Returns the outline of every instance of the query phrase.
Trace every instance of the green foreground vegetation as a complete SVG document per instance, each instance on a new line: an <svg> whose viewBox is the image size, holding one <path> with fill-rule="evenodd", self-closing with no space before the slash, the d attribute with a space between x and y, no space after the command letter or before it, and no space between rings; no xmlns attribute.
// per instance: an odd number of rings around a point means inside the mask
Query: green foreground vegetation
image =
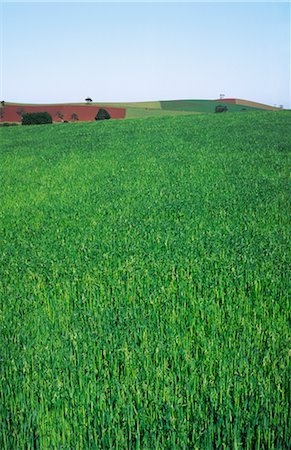
<svg viewBox="0 0 291 450"><path fill-rule="evenodd" d="M8 128L1 128L0 181L1 248L0 259L0 449L9 449L281 449L289 447L288 420L288 350L290 343L288 328L288 224L289 204L287 160L291 145L290 112L247 112L243 114L200 115Z"/></svg>

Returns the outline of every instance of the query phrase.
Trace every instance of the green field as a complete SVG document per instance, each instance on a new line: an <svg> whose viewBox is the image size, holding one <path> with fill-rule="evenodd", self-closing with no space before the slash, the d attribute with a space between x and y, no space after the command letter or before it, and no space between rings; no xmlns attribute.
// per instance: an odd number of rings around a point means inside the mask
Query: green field
<svg viewBox="0 0 291 450"><path fill-rule="evenodd" d="M151 108L141 108L127 107L126 110L126 119L139 118L155 117L170 116L179 116L193 114L198 114L197 112L189 111L167 110L163 109Z"/></svg>
<svg viewBox="0 0 291 450"><path fill-rule="evenodd" d="M288 358L290 343L288 302L289 230L290 193L288 189L288 159L291 146L290 113L285 111L200 115L5 128L0 128L0 215L1 219L0 240L0 449L286 449L291 444L288 429L289 387Z"/></svg>
<svg viewBox="0 0 291 450"><path fill-rule="evenodd" d="M217 105L223 105L227 106L229 112L233 112L252 111L260 110L260 108L251 107L249 106L230 103L225 103L217 101L211 100L173 100L168 101L160 101L162 110L169 111L184 111L204 113L214 113Z"/></svg>

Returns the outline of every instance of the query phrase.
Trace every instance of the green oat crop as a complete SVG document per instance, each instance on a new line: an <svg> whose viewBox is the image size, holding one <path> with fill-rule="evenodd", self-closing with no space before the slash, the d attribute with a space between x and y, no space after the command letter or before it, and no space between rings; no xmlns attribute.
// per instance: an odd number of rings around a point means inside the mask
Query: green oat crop
<svg viewBox="0 0 291 450"><path fill-rule="evenodd" d="M288 327L288 220L289 208L287 160L291 145L290 112L247 112L243 114L200 115L92 123L0 128L0 246L0 449L285 449L290 445L288 430L288 354L290 343Z"/></svg>

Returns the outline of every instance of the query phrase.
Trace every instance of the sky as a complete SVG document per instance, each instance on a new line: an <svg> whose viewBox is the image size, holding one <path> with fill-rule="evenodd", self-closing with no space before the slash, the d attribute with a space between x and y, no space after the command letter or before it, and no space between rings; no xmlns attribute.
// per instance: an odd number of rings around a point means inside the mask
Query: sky
<svg viewBox="0 0 291 450"><path fill-rule="evenodd" d="M88 96L97 102L147 101L177 99L216 99L223 93L226 97L246 99L274 105L282 105L286 108L291 108L290 69L290 2L183 2L105 2L26 2L22 1L16 2L0 0L1 49L0 94L1 100L28 103L82 102Z"/></svg>

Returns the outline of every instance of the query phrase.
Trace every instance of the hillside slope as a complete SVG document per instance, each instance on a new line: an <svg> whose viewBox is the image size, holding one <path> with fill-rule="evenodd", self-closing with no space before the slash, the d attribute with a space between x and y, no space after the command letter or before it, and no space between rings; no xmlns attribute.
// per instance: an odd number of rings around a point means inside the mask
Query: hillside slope
<svg viewBox="0 0 291 450"><path fill-rule="evenodd" d="M233 99L225 99L221 100L185 100L163 101L161 102L161 106L163 110L187 111L191 112L208 113L214 113L217 106L226 104L229 112L255 111L258 110L277 110L279 109L270 106L248 101Z"/></svg>
<svg viewBox="0 0 291 450"><path fill-rule="evenodd" d="M221 100L216 100L223 103L232 103L237 105L241 105L242 107L246 107L255 108L261 110L271 110L276 111L274 110L279 110L280 108L269 105L256 102L247 100L231 98L225 98Z"/></svg>
<svg viewBox="0 0 291 450"><path fill-rule="evenodd" d="M187 115L205 113L215 113L215 108L219 105L227 105L228 112L237 112L261 110L278 110L278 108L246 100L236 99L224 99L222 100L172 100L160 101L138 102L98 102L100 103L93 102L89 104L79 103L54 104L46 105L18 104L6 102L4 107L1 107L2 116L0 122L21 122L21 111L31 112L34 111L47 111L52 115L53 121L60 122L64 120L69 121L74 121L71 116L76 113L79 121L94 121L97 110L101 107L106 108L113 119L128 118L138 118ZM64 116L61 120L58 116L58 113Z"/></svg>

